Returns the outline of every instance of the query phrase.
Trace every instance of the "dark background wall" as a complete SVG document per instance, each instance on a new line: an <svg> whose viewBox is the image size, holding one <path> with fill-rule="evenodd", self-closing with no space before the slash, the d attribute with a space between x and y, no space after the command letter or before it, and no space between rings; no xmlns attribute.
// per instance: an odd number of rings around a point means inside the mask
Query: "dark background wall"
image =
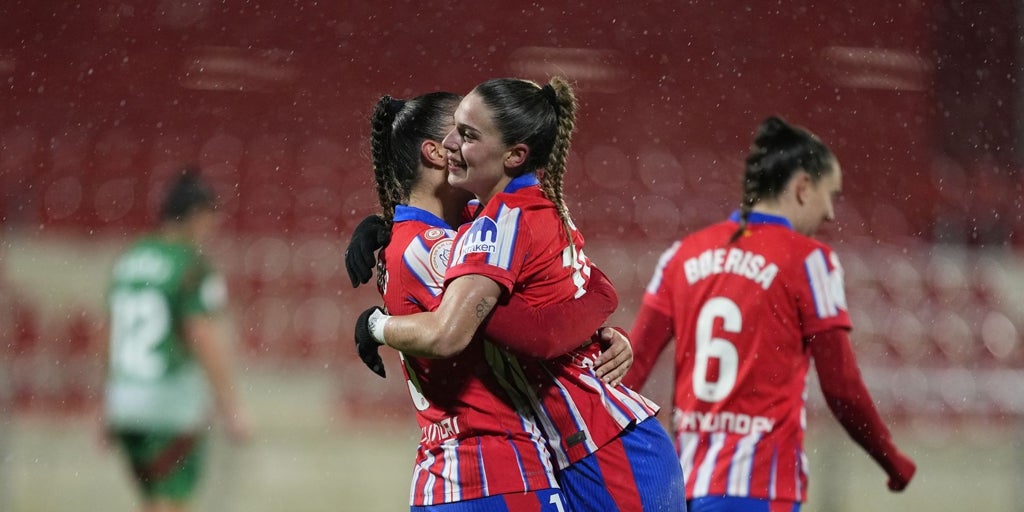
<svg viewBox="0 0 1024 512"><path fill-rule="evenodd" d="M937 188L973 188L978 173L1015 174L1018 96L1014 72L1019 38L1013 2L1002 1L978 6L947 2L798 2L766 5L740 1L506 5L498 8L396 1L368 3L125 2L66 5L62 2L6 2L0 24L0 175L6 222L131 231L149 225L154 190L176 166L189 161L205 165L231 199L233 229L343 232L372 206L372 197L349 197L348 192L365 190L369 176L365 138L369 108L381 94L408 96L442 88L464 93L485 78L510 75L543 80L557 72L575 80L583 104L569 182L575 213L589 233L645 234L646 217L679 209L679 222L657 226L665 239L725 213L737 202L740 164L757 123L773 112L817 132L842 159L853 225L874 237L970 238L967 233L935 233ZM654 206L636 206L647 196Z"/></svg>

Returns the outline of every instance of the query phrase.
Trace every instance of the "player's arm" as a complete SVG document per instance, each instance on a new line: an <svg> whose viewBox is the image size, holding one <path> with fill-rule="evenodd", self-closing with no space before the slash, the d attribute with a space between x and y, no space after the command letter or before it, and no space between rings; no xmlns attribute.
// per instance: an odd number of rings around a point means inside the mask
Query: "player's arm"
<svg viewBox="0 0 1024 512"><path fill-rule="evenodd" d="M470 274L453 279L447 286L441 302L436 311L398 316L389 316L378 311L367 315L365 311L356 324L356 345L365 344L362 339L368 334L379 343L385 344L409 355L428 358L447 358L458 354L469 344L477 330L494 308L503 291L498 283L485 276ZM361 324L366 321L365 329Z"/></svg>
<svg viewBox="0 0 1024 512"><path fill-rule="evenodd" d="M808 340L823 394L830 410L853 440L859 445L885 470L889 477L888 486L892 491L901 491L908 485L916 470L914 462L897 449L889 431L883 422L863 382L846 329L836 327L815 335Z"/></svg>
<svg viewBox="0 0 1024 512"><path fill-rule="evenodd" d="M249 437L251 430L250 421L239 399L229 355L227 349L220 342L218 325L212 316L196 314L188 316L184 323L184 334L194 355L204 370L212 389L217 407L226 423L228 433L234 440L243 441Z"/></svg>
<svg viewBox="0 0 1024 512"><path fill-rule="evenodd" d="M582 297L539 307L532 306L516 294L511 295L507 304L499 305L484 324L484 333L488 340L516 354L534 358L549 359L563 355L589 343L599 343L603 349L594 367L595 374L609 384L618 385L632 364L633 354L628 335L620 328L602 327L606 319L614 312L618 305L617 294L612 284L605 274L595 267L591 267L591 278L587 285L587 292Z"/></svg>
<svg viewBox="0 0 1024 512"><path fill-rule="evenodd" d="M650 305L645 301L641 306L630 333L630 337L635 354L632 368L623 380L623 384L633 389L640 390L648 378L659 356L673 335L673 324L671 316Z"/></svg>
<svg viewBox="0 0 1024 512"><path fill-rule="evenodd" d="M517 294L511 294L507 304L499 305L483 325L485 338L515 354L534 358L549 359L568 353L591 341L595 333L618 306L617 292L609 279L597 267L593 267L586 294L581 297L543 306L532 306Z"/></svg>

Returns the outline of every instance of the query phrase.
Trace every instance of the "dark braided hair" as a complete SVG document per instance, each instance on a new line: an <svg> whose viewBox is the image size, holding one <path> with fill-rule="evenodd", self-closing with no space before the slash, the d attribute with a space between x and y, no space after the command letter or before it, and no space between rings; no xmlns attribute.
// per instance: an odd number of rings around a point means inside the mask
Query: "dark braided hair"
<svg viewBox="0 0 1024 512"><path fill-rule="evenodd" d="M371 132L370 143L375 183L381 209L380 214L389 229L393 222L395 207L407 201L413 187L419 179L420 147L425 140L442 141L451 125L454 112L462 97L450 92L432 92L408 100L396 99L386 95L377 102L371 118ZM384 260L380 252L378 260L378 287L382 285Z"/></svg>
<svg viewBox="0 0 1024 512"><path fill-rule="evenodd" d="M172 221L179 222L187 218L196 211L203 210L211 210L216 208L216 201L215 194L211 187L200 178L200 169L192 164L181 169L175 180L168 189L160 208L159 221L164 222Z"/></svg>
<svg viewBox="0 0 1024 512"><path fill-rule="evenodd" d="M746 229L749 216L753 208L759 201L778 197L794 174L800 170L807 172L815 183L831 170L835 161L833 153L812 133L801 127L790 125L778 116L772 116L763 121L757 130L751 150L745 161L745 170L743 180L743 198L740 208L740 217L739 228L730 239L730 243L735 242Z"/></svg>
<svg viewBox="0 0 1024 512"><path fill-rule="evenodd" d="M412 188L419 179L420 147L425 140L441 141L447 133L452 120L453 113L462 97L446 92L433 92L407 100L397 99L385 95L377 103L371 118L371 133L370 142L376 187L381 208L381 215L389 224L393 218L395 206L407 201Z"/></svg>
<svg viewBox="0 0 1024 512"><path fill-rule="evenodd" d="M503 143L509 146L522 143L528 146L530 151L526 161L519 167L519 175L539 171L539 180L545 196L554 203L563 222L572 246L572 224L563 193L563 181L578 104L572 89L566 80L557 76L551 78L549 84L542 87L531 81L513 78L491 79L477 86L475 90L492 112L495 125L502 134Z"/></svg>

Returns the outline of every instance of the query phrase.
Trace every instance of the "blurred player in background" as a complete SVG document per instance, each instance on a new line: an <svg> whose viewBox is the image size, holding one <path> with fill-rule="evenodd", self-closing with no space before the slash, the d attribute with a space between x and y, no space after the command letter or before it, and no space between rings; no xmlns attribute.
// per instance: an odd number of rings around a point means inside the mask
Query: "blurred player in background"
<svg viewBox="0 0 1024 512"><path fill-rule="evenodd" d="M411 509L444 511L493 510L540 510L558 512L565 501L557 485L546 443L529 410L517 410L485 360L485 344L494 343L517 351L537 352L525 339L541 346L569 342L560 352L567 352L579 346L618 305L613 286L603 277L594 281L583 299L536 309L516 297L494 311L484 330L485 339L448 358L423 358L401 354L403 369L422 433L412 482ZM453 114L462 97L451 93L436 92L405 100L385 96L378 101L371 120L371 152L381 214L368 216L357 228L346 252L346 266L355 287L371 278L377 248L383 245L377 284L389 313L409 314L433 309L440 300L454 229L463 222L471 193L448 185L447 151L440 142L453 127ZM377 342L358 345L360 356L373 371L385 376ZM547 329L551 322L567 315L577 318L564 333ZM610 378L619 379L628 365L612 368ZM536 333L534 337L506 337L523 330Z"/></svg>
<svg viewBox="0 0 1024 512"><path fill-rule="evenodd" d="M456 128L445 139L450 184L472 192L481 204L475 220L459 229L445 277L445 292L436 311L405 316L389 316L371 308L357 321L357 339L370 337L408 354L429 357L463 351L496 303L516 295L535 306L568 301L585 295L585 286L594 278L592 262L582 253L583 238L570 220L562 195L562 182L577 105L573 91L565 81L556 77L545 87L519 79L494 79L479 85L463 99L455 113ZM681 471L672 454L672 442L654 416L657 406L628 388L603 381L592 369L601 349L592 344L551 360L523 358L498 350L486 350L486 356L508 392L519 403L529 406L537 417L558 468L558 480L572 510L610 511L614 510L685 511ZM579 319L567 317L560 322L572 323Z"/></svg>
<svg viewBox="0 0 1024 512"><path fill-rule="evenodd" d="M242 441L250 437L250 422L236 391L227 350L214 317L226 304L226 284L202 254L200 245L215 233L220 220L212 190L201 181L197 169L186 169L175 179L161 205L159 229L133 243L117 261L113 269L107 297L109 312L109 341L105 353L106 386L103 415L107 432L123 449L142 494L144 512L184 511L194 496L204 463L205 445L214 404L232 441Z"/></svg>
<svg viewBox="0 0 1024 512"><path fill-rule="evenodd" d="M729 218L678 241L663 254L649 284L631 334L637 360L624 382L640 389L669 339L676 338L673 425L691 511L797 511L807 495L807 462L803 447L807 372L813 358L827 405L848 433L889 475L888 487L895 492L904 489L915 472L915 464L897 449L862 381L848 335L850 327L840 262L828 246L812 238L822 223L834 220L833 199L841 190L841 168L831 151L810 132L772 116L760 125L746 163L743 200L739 211Z"/></svg>

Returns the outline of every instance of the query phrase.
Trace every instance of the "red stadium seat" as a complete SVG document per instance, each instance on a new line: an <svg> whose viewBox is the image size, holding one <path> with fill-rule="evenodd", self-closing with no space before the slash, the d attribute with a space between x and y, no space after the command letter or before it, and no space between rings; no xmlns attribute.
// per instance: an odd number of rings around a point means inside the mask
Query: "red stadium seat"
<svg viewBox="0 0 1024 512"><path fill-rule="evenodd" d="M294 338L287 348L290 358L306 360L331 361L335 359L338 352L343 349L348 350L351 344L341 342L351 338L352 334L341 330L342 323L341 319L342 309L337 294L324 294L309 296L297 304L292 319Z"/></svg>
<svg viewBox="0 0 1024 512"><path fill-rule="evenodd" d="M337 238L342 224L342 213L343 195L339 186L326 183L320 186L312 186L296 190L293 214L295 232L307 235L326 235Z"/></svg>
<svg viewBox="0 0 1024 512"><path fill-rule="evenodd" d="M924 325L913 311L901 308L893 307L885 317L884 329L890 349L905 362L909 364L920 364L930 355L930 345L927 338L927 331Z"/></svg>
<svg viewBox="0 0 1024 512"><path fill-rule="evenodd" d="M929 337L940 353L950 365L960 365L974 363L977 358L980 346L971 325L957 312L949 310L940 310L931 321L929 327Z"/></svg>
<svg viewBox="0 0 1024 512"><path fill-rule="evenodd" d="M998 311L987 311L981 320L980 331L981 342L988 352L999 364L1019 368L1024 360L1022 353L1021 333L1017 324L1006 315Z"/></svg>
<svg viewBox="0 0 1024 512"><path fill-rule="evenodd" d="M880 281L890 301L899 306L906 308L913 308L920 304L926 296L923 279L918 269L924 266L920 257L913 253L906 255L896 251L885 251L872 258L874 267L880 274Z"/></svg>
<svg viewBox="0 0 1024 512"><path fill-rule="evenodd" d="M268 236L247 237L239 244L237 257L241 263L241 279L245 280L247 293L256 294L267 292L276 292L287 288L286 281L291 263L292 249L288 240L282 236Z"/></svg>
<svg viewBox="0 0 1024 512"><path fill-rule="evenodd" d="M594 144L582 157L583 173L600 189L616 191L632 190L631 184L633 180L632 162L627 154L616 145L610 145Z"/></svg>
<svg viewBox="0 0 1024 512"><path fill-rule="evenodd" d="M42 197L42 218L44 222L53 225L72 224L81 222L85 215L83 206L86 200L84 183L78 175L62 175L49 177L45 183L45 187Z"/></svg>
<svg viewBox="0 0 1024 512"><path fill-rule="evenodd" d="M335 291L346 282L341 278L346 275L343 270L344 260L344 248L341 240L329 235L318 235L296 240L292 254L290 269L287 278L296 290L307 294L325 291Z"/></svg>
<svg viewBox="0 0 1024 512"><path fill-rule="evenodd" d="M682 212L673 200L654 194L647 194L637 198L634 202L634 217L639 229L639 234L654 244L668 245L681 237L684 233L682 226Z"/></svg>
<svg viewBox="0 0 1024 512"><path fill-rule="evenodd" d="M12 305L13 333L6 344L8 356L17 359L30 357L39 350L41 336L37 310L31 305L22 301L14 301Z"/></svg>
<svg viewBox="0 0 1024 512"><path fill-rule="evenodd" d="M685 167L667 147L654 147L640 150L638 154L637 171L639 184L648 192L671 198L689 197L698 192L690 187L686 176L691 173L697 173L698 169ZM715 159L711 154L701 154L700 158L708 159L698 164L703 168Z"/></svg>
<svg viewBox="0 0 1024 512"><path fill-rule="evenodd" d="M293 196L292 191L284 186L273 183L257 184L251 185L241 190L239 212L239 226L242 231L251 233L288 235L291 231L291 219Z"/></svg>
<svg viewBox="0 0 1024 512"><path fill-rule="evenodd" d="M266 293L240 304L244 309L239 321L239 327L238 332L245 354L258 360L271 361L278 360L292 337L291 324L295 301L293 297Z"/></svg>
<svg viewBox="0 0 1024 512"><path fill-rule="evenodd" d="M929 261L925 269L925 282L929 295L938 303L948 308L956 309L965 305L971 300L970 293L970 287L962 255L951 254L945 255L935 252Z"/></svg>

